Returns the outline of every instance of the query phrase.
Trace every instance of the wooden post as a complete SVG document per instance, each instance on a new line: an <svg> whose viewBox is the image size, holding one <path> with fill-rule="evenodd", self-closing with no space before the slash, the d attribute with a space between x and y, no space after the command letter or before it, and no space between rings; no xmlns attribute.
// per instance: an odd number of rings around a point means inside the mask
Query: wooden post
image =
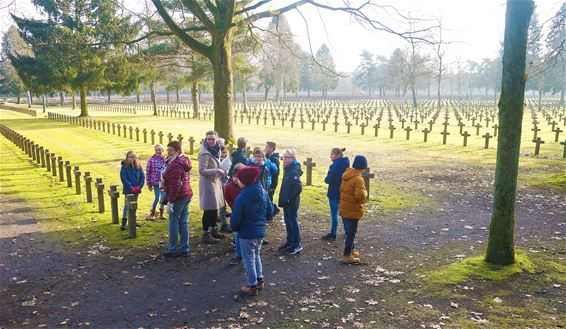
<svg viewBox="0 0 566 329"><path fill-rule="evenodd" d="M308 159L304 162L302 163L307 167L306 186L308 186L312 185L312 168L316 166L316 162L312 162L312 158L306 158Z"/></svg>
<svg viewBox="0 0 566 329"><path fill-rule="evenodd" d="M55 154L53 152L51 155L51 162L52 176L56 177L57 175L57 163L56 165L57 158Z"/></svg>
<svg viewBox="0 0 566 329"><path fill-rule="evenodd" d="M40 147L41 166L41 167L45 168L46 167L45 156L45 151L43 147Z"/></svg>
<svg viewBox="0 0 566 329"><path fill-rule="evenodd" d="M104 185L102 181L102 178L96 178L96 182L95 185L97 189L97 192L99 213L103 213L105 212L104 201Z"/></svg>
<svg viewBox="0 0 566 329"><path fill-rule="evenodd" d="M45 150L46 166L46 171L49 172L51 171L51 154L48 149Z"/></svg>
<svg viewBox="0 0 566 329"><path fill-rule="evenodd" d="M81 193L81 173L79 167L80 166L74 166L75 183L76 193L78 195L82 194Z"/></svg>
<svg viewBox="0 0 566 329"><path fill-rule="evenodd" d="M65 161L66 177L67 183L67 187L72 187L72 183L71 166L70 161Z"/></svg>
<svg viewBox="0 0 566 329"><path fill-rule="evenodd" d="M119 222L118 203L119 195L118 189L116 185L110 185L110 190L109 188L108 193L110 197L111 206L112 224L118 224Z"/></svg>
<svg viewBox="0 0 566 329"><path fill-rule="evenodd" d="M137 200L136 195L132 194L128 194L126 197L126 205L128 210L127 213L129 236L131 238L135 238L136 236L136 220Z"/></svg>
<svg viewBox="0 0 566 329"><path fill-rule="evenodd" d="M60 182L64 182L65 178L64 177L64 171L63 167L64 163L61 156L60 155L57 159L59 171L59 180Z"/></svg>
<svg viewBox="0 0 566 329"><path fill-rule="evenodd" d="M86 200L87 203L92 203L93 201L91 184L92 182L92 177L90 176L90 172L85 172L84 177L85 182Z"/></svg>

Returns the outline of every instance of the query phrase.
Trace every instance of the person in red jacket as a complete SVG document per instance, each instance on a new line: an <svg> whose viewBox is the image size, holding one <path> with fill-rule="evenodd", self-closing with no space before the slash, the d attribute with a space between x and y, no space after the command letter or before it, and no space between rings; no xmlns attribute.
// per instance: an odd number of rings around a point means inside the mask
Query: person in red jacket
<svg viewBox="0 0 566 329"><path fill-rule="evenodd" d="M237 163L233 168L232 174L232 178L229 183L224 186L224 195L226 203L233 209L235 202L236 198L241 191L241 189L238 184L239 180L237 175L240 170L245 167L243 163ZM240 248L239 243L239 237L238 232L233 232L233 241L235 248L236 255L230 260L229 265L237 265L241 263L242 257Z"/></svg>
<svg viewBox="0 0 566 329"><path fill-rule="evenodd" d="M192 167L190 159L184 156L182 152L180 141L172 140L167 146L168 159L163 174L163 188L166 195L167 203L167 211L169 215L169 240L168 247L164 254L165 257L174 257L178 256L177 247L177 240L180 235L180 255L187 258L189 251L188 209L193 193L190 184L190 171Z"/></svg>

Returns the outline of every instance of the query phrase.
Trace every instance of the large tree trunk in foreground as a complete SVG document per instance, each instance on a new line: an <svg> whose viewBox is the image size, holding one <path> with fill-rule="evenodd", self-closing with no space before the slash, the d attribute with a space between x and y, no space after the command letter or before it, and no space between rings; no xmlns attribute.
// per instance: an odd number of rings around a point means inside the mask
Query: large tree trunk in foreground
<svg viewBox="0 0 566 329"><path fill-rule="evenodd" d="M213 39L213 51L212 62L214 74L214 109L215 113L214 122L214 130L218 132L219 136L225 139L227 143L234 142L234 134L232 122L232 99L233 87L232 64L231 52L232 44L232 32L228 32L224 39Z"/></svg>
<svg viewBox="0 0 566 329"><path fill-rule="evenodd" d="M80 97L80 103L81 111L80 115L81 117L85 117L88 116L87 101L87 91L86 87L81 87L79 91Z"/></svg>
<svg viewBox="0 0 566 329"><path fill-rule="evenodd" d="M75 110L76 108L76 92L73 90L71 94L72 96L72 110Z"/></svg>
<svg viewBox="0 0 566 329"><path fill-rule="evenodd" d="M516 196L516 187L518 170L525 84L526 48L529 22L534 8L534 2L530 0L508 0L507 2L504 44L501 94L499 104L499 129L493 203L493 207L488 244L485 261L494 264L505 265L514 263L514 235Z"/></svg>

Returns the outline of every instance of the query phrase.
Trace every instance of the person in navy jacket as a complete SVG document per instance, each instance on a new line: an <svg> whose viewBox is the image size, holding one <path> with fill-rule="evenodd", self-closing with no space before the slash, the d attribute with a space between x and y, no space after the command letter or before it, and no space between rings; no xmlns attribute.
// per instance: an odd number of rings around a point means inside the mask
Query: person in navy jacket
<svg viewBox="0 0 566 329"><path fill-rule="evenodd" d="M300 194L302 191L302 185L300 177L303 173L301 169L300 163L296 161L296 153L292 148L284 151L284 173L280 189L278 205L283 208L284 214L284 219L287 235L286 243L279 247L279 250L285 252L289 255L300 253L303 249L300 236L300 227L298 221L298 211L300 203Z"/></svg>
<svg viewBox="0 0 566 329"><path fill-rule="evenodd" d="M136 201L138 196L141 192L145 182L145 177L143 168L135 152L133 151L128 151L126 155L126 159L121 162L120 178L123 185L123 191L124 197L129 194L135 195ZM122 230L126 230L127 216L127 207L124 205L121 228Z"/></svg>
<svg viewBox="0 0 566 329"><path fill-rule="evenodd" d="M261 171L256 167L244 167L238 173L238 184L242 190L236 198L230 221L231 229L238 234L240 247L247 279L247 286L240 287L241 292L247 295L257 295L259 290L263 289L264 285L264 280L260 255L262 241L266 233L266 218L271 216L272 209L268 194L257 179Z"/></svg>
<svg viewBox="0 0 566 329"><path fill-rule="evenodd" d="M342 176L346 169L350 167L350 162L348 158L343 155L345 148L333 148L331 151L330 156L332 163L329 168L327 175L325 179L325 183L328 184L328 190L327 194L329 202L331 217L331 228L330 233L322 237L322 240L334 241L336 237L338 225L338 215L340 204L340 187L342 180Z"/></svg>

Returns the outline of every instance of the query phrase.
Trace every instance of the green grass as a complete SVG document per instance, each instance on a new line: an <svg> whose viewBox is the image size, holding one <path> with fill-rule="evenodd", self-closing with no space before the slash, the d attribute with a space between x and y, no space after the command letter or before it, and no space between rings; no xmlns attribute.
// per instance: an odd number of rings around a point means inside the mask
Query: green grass
<svg viewBox="0 0 566 329"><path fill-rule="evenodd" d="M359 132L350 134L285 128L235 124L237 136L247 136L250 146L263 146L266 140L275 140L281 153L286 148L295 148L301 162L310 156L317 164L313 171L313 186L305 187L302 196L301 211L321 216L328 216L326 186L323 181L330 163L329 152L332 147L347 147L346 155L352 159L356 154L365 154L376 177L370 181L370 200L368 216L378 218L379 213L394 213L401 210L422 207L434 207L435 199L421 192L421 187L405 180L409 178L420 181L419 173L424 169L434 172L447 169L456 170L464 166L473 167L483 171L494 170L495 149L484 150L476 145L465 148L458 145L444 145L430 138L428 143L390 139L382 131L379 138L374 138L372 134L361 136ZM41 118L35 118L15 112L2 110L0 114L0 122L14 129L75 165L79 165L82 172L89 171L94 178L102 177L107 189L110 184L121 185L119 178L120 162L128 150L135 149L144 164L154 151L151 145L102 132ZM9 195L30 200L40 200L51 195L58 195L59 209L48 209L49 200L36 205L37 215L43 218L53 218L61 232L66 232L70 240L79 233L74 232L78 225L91 228L74 240L104 237L111 246L138 246L145 247L156 244L161 238L167 235L165 223L147 223L137 240L127 241L114 225L110 225L109 211L102 215L94 213L96 201L93 205L85 205L83 196L76 196L40 169L30 168L29 176L33 180L38 174L48 180L43 187L57 188L48 192L28 192L26 184L14 181ZM124 116L119 115L97 116L103 112L92 112L95 118L174 134L183 134L185 141L192 135L198 142L207 130L212 129L212 121L173 119L146 115ZM521 157L521 168L530 178L524 179L521 174L518 179L528 186L565 188L559 183L563 175L556 174L564 164L564 160L552 158ZM191 231L199 232L201 211L198 206L198 179L196 153L190 157L193 162L191 181L195 193L190 209ZM139 198L138 218L144 218L154 196L146 188ZM65 108L50 107L49 110L69 114L77 114ZM61 216L76 219L82 216L82 222L62 221ZM9 171L2 171L0 178L10 180ZM20 155L20 161L29 162L23 156L23 152L16 150ZM13 157L3 154L3 162ZM120 199L120 210L124 202ZM428 185L429 190L436 187Z"/></svg>
<svg viewBox="0 0 566 329"><path fill-rule="evenodd" d="M458 284L470 279L480 279L496 281L504 280L514 275L525 272L532 273L536 271L536 268L525 252L521 250L516 250L515 263L510 265L502 266L490 264L484 261L484 255L469 257L458 261L428 273L427 277L433 284L450 285Z"/></svg>

